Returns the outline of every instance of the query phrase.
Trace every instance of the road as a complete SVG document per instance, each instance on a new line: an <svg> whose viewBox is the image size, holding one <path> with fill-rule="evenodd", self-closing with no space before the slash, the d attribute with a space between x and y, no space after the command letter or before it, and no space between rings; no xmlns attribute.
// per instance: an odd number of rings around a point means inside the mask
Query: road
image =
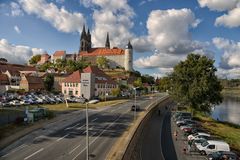
<svg viewBox="0 0 240 160"><path fill-rule="evenodd" d="M27 160L51 160L55 159L60 160L62 159L67 160L78 160L86 159L86 140L85 113L84 109L83 111L79 112L80 117L78 121L62 129L51 132L47 130L43 131L37 131L33 134L27 138L23 138L6 148L0 151L1 159L7 159L16 160L20 159ZM107 107L102 110L90 110L89 123L89 135L90 159L103 160L106 156L108 152L116 140L126 129L133 120L134 115L130 108L134 101L131 100L123 104L112 107ZM155 101L157 97L153 99L150 99L146 97L142 97L137 100L137 104L140 105L143 110L151 103L149 102ZM40 134L42 133L50 133L48 134Z"/></svg>
<svg viewBox="0 0 240 160"><path fill-rule="evenodd" d="M169 110L165 110L165 106L158 106L161 111L159 116L158 110L155 111L144 125L144 129L141 133L140 137L137 141L134 149L134 154L130 156L132 157L129 159L134 160L163 160L161 159L170 160L177 160L177 158L174 145L172 141L171 126L171 119ZM168 105L172 104L171 103L171 102L167 104Z"/></svg>

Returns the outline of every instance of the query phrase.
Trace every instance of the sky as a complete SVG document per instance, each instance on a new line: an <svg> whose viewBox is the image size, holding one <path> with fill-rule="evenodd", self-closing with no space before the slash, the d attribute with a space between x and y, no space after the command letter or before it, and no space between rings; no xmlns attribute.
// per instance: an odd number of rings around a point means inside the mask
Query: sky
<svg viewBox="0 0 240 160"><path fill-rule="evenodd" d="M27 62L31 56L45 53L52 54L58 50L65 50L69 54L78 52L80 45L79 40L83 25L91 30L93 47L103 47L105 42L107 32L109 32L111 47L117 47L124 48L130 39L134 49L134 69L139 71L143 74L148 74L157 77L162 77L170 73L175 65L186 58L189 53L195 53L207 56L215 60L215 66L218 68L217 75L222 78L240 78L240 42L239 38L240 32L240 0L12 0L0 0L0 57L6 58L9 62L22 64Z"/></svg>

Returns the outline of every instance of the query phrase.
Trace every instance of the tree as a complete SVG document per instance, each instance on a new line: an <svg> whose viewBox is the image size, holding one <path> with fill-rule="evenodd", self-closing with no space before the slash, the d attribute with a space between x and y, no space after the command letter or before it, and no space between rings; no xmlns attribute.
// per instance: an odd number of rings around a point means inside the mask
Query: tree
<svg viewBox="0 0 240 160"><path fill-rule="evenodd" d="M222 102L222 97L221 93L222 87L215 73L217 70L214 64L214 60L209 59L205 56L203 56L196 54L189 54L186 60L181 62L174 67L174 71L169 77L172 83L170 95L179 103L193 108L194 109L202 111L209 112L212 106L218 104Z"/></svg>
<svg viewBox="0 0 240 160"><path fill-rule="evenodd" d="M99 68L106 68L108 64L108 59L106 57L100 56L102 57L98 57L96 61L97 64Z"/></svg>
<svg viewBox="0 0 240 160"><path fill-rule="evenodd" d="M36 55L32 56L32 57L29 61L30 64L36 64L40 61L41 57L41 55Z"/></svg>
<svg viewBox="0 0 240 160"><path fill-rule="evenodd" d="M143 84L142 86L142 80L139 76L139 78L136 78L138 79L133 82L133 86L136 87L142 88Z"/></svg>
<svg viewBox="0 0 240 160"><path fill-rule="evenodd" d="M0 58L0 62L7 63L8 62L7 59L3 58Z"/></svg>
<svg viewBox="0 0 240 160"><path fill-rule="evenodd" d="M164 77L158 80L158 89L161 91L166 92L168 90L169 91L171 87L171 81L169 77Z"/></svg>
<svg viewBox="0 0 240 160"><path fill-rule="evenodd" d="M112 90L112 95L115 96L119 96L121 91L120 88L115 88L113 89Z"/></svg>
<svg viewBox="0 0 240 160"><path fill-rule="evenodd" d="M52 91L54 83L54 78L53 74L49 74L45 77L44 81L44 85L47 91Z"/></svg>

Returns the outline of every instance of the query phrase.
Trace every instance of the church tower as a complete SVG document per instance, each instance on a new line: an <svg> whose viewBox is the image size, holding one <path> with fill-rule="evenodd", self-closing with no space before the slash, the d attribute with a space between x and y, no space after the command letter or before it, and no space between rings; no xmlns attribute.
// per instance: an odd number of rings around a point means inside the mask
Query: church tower
<svg viewBox="0 0 240 160"><path fill-rule="evenodd" d="M105 44L105 48L111 49L110 48L110 44L109 37L109 33L107 31L107 35Z"/></svg>
<svg viewBox="0 0 240 160"><path fill-rule="evenodd" d="M86 34L85 26L84 24L80 39L80 47L79 52L84 51L89 51L87 50L91 49L91 35L89 30L89 28L87 33Z"/></svg>
<svg viewBox="0 0 240 160"><path fill-rule="evenodd" d="M124 65L125 70L128 71L133 71L133 48L130 42L131 41L129 41L125 49Z"/></svg>

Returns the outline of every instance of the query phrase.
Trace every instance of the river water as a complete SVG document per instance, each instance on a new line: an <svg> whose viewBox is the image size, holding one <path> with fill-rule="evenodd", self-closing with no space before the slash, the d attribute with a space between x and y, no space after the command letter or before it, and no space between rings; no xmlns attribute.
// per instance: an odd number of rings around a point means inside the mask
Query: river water
<svg viewBox="0 0 240 160"><path fill-rule="evenodd" d="M224 121L240 125L240 97L235 97L225 96L223 102L219 105L215 106L213 110L212 111L212 116L215 120Z"/></svg>

